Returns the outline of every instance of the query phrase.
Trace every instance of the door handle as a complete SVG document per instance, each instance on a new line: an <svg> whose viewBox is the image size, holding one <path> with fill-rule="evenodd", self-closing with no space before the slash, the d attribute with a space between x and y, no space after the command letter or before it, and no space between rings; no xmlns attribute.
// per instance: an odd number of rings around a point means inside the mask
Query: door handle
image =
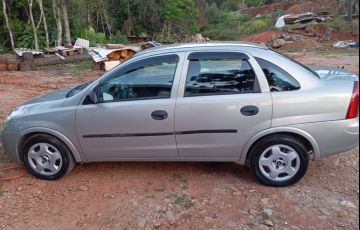
<svg viewBox="0 0 360 230"><path fill-rule="evenodd" d="M168 113L166 111L160 110L159 110L152 112L151 116L153 118L151 119L158 120L164 120L168 118Z"/></svg>
<svg viewBox="0 0 360 230"><path fill-rule="evenodd" d="M258 107L249 105L250 106L246 106L241 109L241 114L243 114L245 116L254 116L258 114L259 113L259 109Z"/></svg>

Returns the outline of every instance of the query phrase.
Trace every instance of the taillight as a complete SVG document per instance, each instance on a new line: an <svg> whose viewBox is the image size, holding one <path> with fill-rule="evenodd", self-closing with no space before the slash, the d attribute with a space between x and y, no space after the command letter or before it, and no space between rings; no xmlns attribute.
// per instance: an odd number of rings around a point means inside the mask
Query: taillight
<svg viewBox="0 0 360 230"><path fill-rule="evenodd" d="M359 82L355 82L352 96L351 100L347 114L346 119L353 119L357 117L358 117L359 113Z"/></svg>

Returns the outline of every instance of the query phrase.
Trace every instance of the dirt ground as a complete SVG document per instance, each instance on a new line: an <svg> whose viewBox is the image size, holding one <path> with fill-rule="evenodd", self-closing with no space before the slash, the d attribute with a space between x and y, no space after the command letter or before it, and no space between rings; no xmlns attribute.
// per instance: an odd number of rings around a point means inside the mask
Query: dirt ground
<svg viewBox="0 0 360 230"><path fill-rule="evenodd" d="M308 229L358 229L359 217L359 149L311 163L307 174L304 179L294 186L286 188L271 188L262 186L256 181L247 168L230 163L98 163L78 165L70 175L58 181L41 181L27 175L19 179L8 181L0 181L0 229L185 229ZM64 66L51 66L32 72L0 73L0 120L4 118L11 108L30 98L52 90L97 78L102 72L90 72L87 62ZM359 54L327 53L297 53L291 54L298 60L310 65L342 66L359 74ZM14 164L3 162L0 168ZM0 172L2 176L9 175Z"/></svg>

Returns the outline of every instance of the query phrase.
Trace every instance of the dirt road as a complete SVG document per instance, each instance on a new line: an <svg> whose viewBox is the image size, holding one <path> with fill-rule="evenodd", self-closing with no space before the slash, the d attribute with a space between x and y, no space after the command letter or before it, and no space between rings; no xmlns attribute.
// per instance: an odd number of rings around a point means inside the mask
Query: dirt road
<svg viewBox="0 0 360 230"><path fill-rule="evenodd" d="M99 163L78 165L72 173L62 180L51 182L38 180L28 175L19 179L0 183L0 229L156 229L323 229L358 229L359 217L358 205L359 199L359 150L352 151L311 163L308 173L302 181L294 186L286 188L269 188L258 184L247 168L230 163ZM35 72L0 73L0 119L3 119L12 107L34 96L62 87L97 78L101 73L88 71L85 63L80 64L46 68ZM359 74L359 56L326 56L311 53L292 55L306 64L319 65L342 66Z"/></svg>

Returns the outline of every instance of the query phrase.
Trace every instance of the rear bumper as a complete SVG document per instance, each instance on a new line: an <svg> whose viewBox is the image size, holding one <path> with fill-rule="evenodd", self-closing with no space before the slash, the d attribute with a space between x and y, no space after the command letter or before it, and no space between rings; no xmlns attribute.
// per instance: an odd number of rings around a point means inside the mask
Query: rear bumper
<svg viewBox="0 0 360 230"><path fill-rule="evenodd" d="M291 126L300 129L310 134L316 141L319 147L320 153L315 156L315 159L320 159L320 158L348 151L355 148L359 146L359 118L355 118L357 119L334 121L322 122L302 124Z"/></svg>
<svg viewBox="0 0 360 230"><path fill-rule="evenodd" d="M19 156L17 146L17 142L18 144L21 137L21 134L18 132L11 132L5 131L1 133L1 139L0 137L5 152L10 159L17 163L21 163L22 162Z"/></svg>

